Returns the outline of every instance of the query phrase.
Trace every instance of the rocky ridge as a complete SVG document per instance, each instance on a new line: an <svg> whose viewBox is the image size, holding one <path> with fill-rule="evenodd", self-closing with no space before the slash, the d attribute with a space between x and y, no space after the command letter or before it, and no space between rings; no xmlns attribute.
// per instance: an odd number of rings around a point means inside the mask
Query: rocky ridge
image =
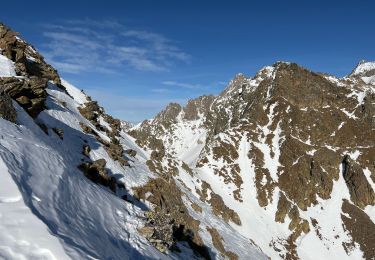
<svg viewBox="0 0 375 260"><path fill-rule="evenodd" d="M251 79L239 73L219 96L210 98L208 102L202 104L199 100L205 100L205 96L189 102L189 110L203 111L198 117L185 117L186 109L176 104L171 104L153 119L145 121L128 132L136 138L139 145L152 152L157 151L159 161L178 160L189 170L188 178L182 174L175 175L175 179L195 191L201 201L211 205L214 211L224 208L226 213L233 211L239 221L229 221L238 225L237 231L252 240L267 254L273 258L295 259L313 256L308 244L301 241L308 241L321 250L321 257L335 257L350 258L362 254L367 260L374 257L373 244L368 245L366 232L347 233L342 227L345 221L341 217L359 211L364 216L370 216L374 209L375 151L375 113L374 62L361 62L347 77L339 78L312 72L293 63L278 62L261 70ZM210 203L213 194L221 199L219 205ZM346 210L353 209L352 213L343 212L340 205ZM227 221L223 214L216 214ZM263 239L259 239L259 233L263 233ZM275 228L269 231L268 224ZM375 231L370 223L370 230Z"/></svg>

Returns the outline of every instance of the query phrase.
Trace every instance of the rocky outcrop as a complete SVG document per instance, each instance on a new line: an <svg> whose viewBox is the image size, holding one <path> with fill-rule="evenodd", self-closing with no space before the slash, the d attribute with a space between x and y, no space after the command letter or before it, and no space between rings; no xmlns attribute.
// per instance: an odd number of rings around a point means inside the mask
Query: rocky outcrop
<svg viewBox="0 0 375 260"><path fill-rule="evenodd" d="M187 209L182 200L182 196L181 192L174 182L174 180L167 181L161 178L160 178L150 180L145 186L134 188L134 195L139 199L146 200L154 205L152 212L145 215L148 219L146 226L139 231L147 236L150 242L155 244L158 249L163 251L174 248L176 241L183 241L187 242L193 251L198 255L206 259L210 259L210 256L199 234L199 222L190 216Z"/></svg>
<svg viewBox="0 0 375 260"><path fill-rule="evenodd" d="M17 78L9 77L11 78L0 78L0 90L8 94L12 98L17 101L19 105L23 107L31 116L35 118L41 111L45 109L45 102L47 95L45 89L47 86L47 80L45 79L34 77L21 79Z"/></svg>
<svg viewBox="0 0 375 260"><path fill-rule="evenodd" d="M347 154L343 160L342 164L343 170L343 176L344 178L350 193L351 199L356 205L362 209L368 205L375 205L375 194L372 188L368 182L361 167L357 163L350 159L350 158Z"/></svg>
<svg viewBox="0 0 375 260"><path fill-rule="evenodd" d="M85 162L79 165L78 168L83 172L86 177L95 183L102 185L106 187L107 187L114 192L116 192L116 179L113 177L109 176L105 168L106 163L106 159L100 159L93 162Z"/></svg>
<svg viewBox="0 0 375 260"><path fill-rule="evenodd" d="M7 27L3 24L0 23L0 45L1 53L14 62L16 67L16 71L17 75L22 76L28 77L33 76L44 79L53 81L57 85L61 86L60 78L56 70L51 66L45 62L43 57L30 45L24 41L18 38L18 34Z"/></svg>
<svg viewBox="0 0 375 260"><path fill-rule="evenodd" d="M11 122L16 123L17 119L17 114L13 106L12 101L12 100L9 95L5 94L5 93L0 91L0 117Z"/></svg>
<svg viewBox="0 0 375 260"><path fill-rule="evenodd" d="M60 78L56 70L51 66L45 62L43 57L31 46L17 36L18 34L4 25L0 23L0 47L1 53L14 62L17 76L23 76L19 77L0 78L0 91L3 91L7 93L15 100L34 118L45 108L45 102L47 94L46 91L48 81L52 81L57 86L63 89Z"/></svg>
<svg viewBox="0 0 375 260"><path fill-rule="evenodd" d="M209 95L211 96L201 96L195 99L193 99L189 100L185 107L183 107L184 115L184 119L189 120L189 121L196 120L200 118L200 116L205 115L207 114L209 110L211 105L215 98L213 95Z"/></svg>
<svg viewBox="0 0 375 260"><path fill-rule="evenodd" d="M95 127L96 131L88 126L80 122L81 127L85 133L93 134L98 141L103 144L107 152L111 158L119 162L123 166L130 166L129 162L124 157L125 152L123 146L119 142L118 138L120 134L121 130L121 121L105 113L104 109L98 105L97 101L94 101L90 100L78 108L81 115L91 122ZM105 132L108 137L110 138L110 142L107 142L100 138L97 131ZM100 121L101 117L110 127L104 127Z"/></svg>
<svg viewBox="0 0 375 260"><path fill-rule="evenodd" d="M375 259L375 237L374 235L375 225L369 217L360 209L346 200L345 199L342 205L342 210L343 214L341 216L345 230L349 232L353 239L353 242L343 242L343 245L348 254L355 246L354 242L358 243L360 247L364 254L364 259Z"/></svg>

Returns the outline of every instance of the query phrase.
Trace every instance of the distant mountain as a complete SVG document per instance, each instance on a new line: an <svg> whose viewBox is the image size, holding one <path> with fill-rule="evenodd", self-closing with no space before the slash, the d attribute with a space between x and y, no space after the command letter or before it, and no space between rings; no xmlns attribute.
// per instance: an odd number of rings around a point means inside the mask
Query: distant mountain
<svg viewBox="0 0 375 260"><path fill-rule="evenodd" d="M0 24L0 175L3 185L0 191L0 258L11 259L371 259L375 257L375 63L361 61L349 76L342 78L312 72L293 63L279 62L263 68L252 78L238 73L219 96L202 96L189 101L185 107L175 103L169 105L154 118L135 125L112 117L101 106L82 91L62 79L37 51L6 26Z"/></svg>
<svg viewBox="0 0 375 260"><path fill-rule="evenodd" d="M145 121L129 133L137 139L137 144L153 152L155 160L160 160L159 165L168 165L167 161L180 160L189 171L189 175L178 173L174 178L181 182L205 204L209 204L215 212L234 227L238 233L252 241L268 256L274 259L371 259L375 257L375 240L371 237L375 230L375 193L375 92L375 63L361 62L348 77L341 78L315 73L293 63L279 62L261 69L252 79L239 73L218 97L202 97L190 101L185 108L172 103L153 119ZM217 204L211 200L213 193L223 203ZM167 168L158 167L160 174L168 172Z"/></svg>

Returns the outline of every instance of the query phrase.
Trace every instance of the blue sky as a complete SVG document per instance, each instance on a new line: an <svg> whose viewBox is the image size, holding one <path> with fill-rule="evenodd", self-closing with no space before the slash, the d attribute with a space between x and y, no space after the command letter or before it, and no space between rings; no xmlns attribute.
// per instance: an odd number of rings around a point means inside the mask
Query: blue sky
<svg viewBox="0 0 375 260"><path fill-rule="evenodd" d="M252 76L262 67L280 60L296 62L312 70L326 72L339 76L349 73L360 59L375 60L375 24L375 1L178 1L70 1L19 1L3 2L0 20L21 33L22 37L34 45L58 70L61 76L77 86L96 99L114 116L131 121L138 121L152 117L170 102L184 103L188 99L204 94L218 94L229 80L239 72Z"/></svg>

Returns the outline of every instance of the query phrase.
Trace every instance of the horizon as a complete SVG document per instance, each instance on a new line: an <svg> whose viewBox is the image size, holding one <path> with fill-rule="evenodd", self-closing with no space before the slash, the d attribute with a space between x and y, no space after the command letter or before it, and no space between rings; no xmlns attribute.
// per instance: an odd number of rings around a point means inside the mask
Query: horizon
<svg viewBox="0 0 375 260"><path fill-rule="evenodd" d="M86 8L87 3L68 1L61 3L48 4L23 1L15 3L3 3L4 10L17 10L19 16L15 16L10 12L2 17L1 21L19 33L21 37L34 46L59 72L60 76L96 99L111 115L130 122L139 122L153 117L172 101L183 105L188 100L203 95L218 95L234 76L240 73L251 77L264 66L271 65L278 61L294 62L310 70L329 74L339 77L349 74L361 60L374 61L374 52L375 36L370 33L375 19L371 12L375 6L372 2L337 1L306 3L295 1L288 1L289 5L275 1L264 3L240 1L221 3L210 1L202 2L177 3L173 1L158 2L146 1L119 3L115 1L107 1L106 5L98 3L90 3L90 8ZM23 9L16 8L22 3ZM41 11L43 15L34 15Z"/></svg>

